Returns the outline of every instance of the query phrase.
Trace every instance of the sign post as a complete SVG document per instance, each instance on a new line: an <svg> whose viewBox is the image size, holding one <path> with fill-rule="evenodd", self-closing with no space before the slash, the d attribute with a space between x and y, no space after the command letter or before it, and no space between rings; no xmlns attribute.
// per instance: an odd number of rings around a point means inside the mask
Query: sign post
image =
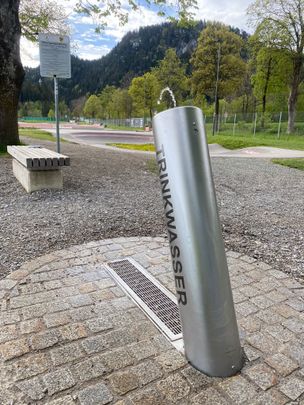
<svg viewBox="0 0 304 405"><path fill-rule="evenodd" d="M161 112L154 117L153 126L156 148L156 155L164 205L178 303L180 311L186 357L194 367L211 376L226 377L237 373L242 366L242 354L233 302L226 257L217 208L216 196L213 182L208 148L204 127L202 111L195 107L178 107Z"/></svg>
<svg viewBox="0 0 304 405"><path fill-rule="evenodd" d="M60 139L59 124L60 120L59 113L59 101L58 82L58 78L70 78L71 76L70 40L68 36L63 36L52 34L46 34L40 33L39 36L40 66L40 73L41 77L50 77L54 78L54 87L55 109L56 130L57 152L60 153Z"/></svg>

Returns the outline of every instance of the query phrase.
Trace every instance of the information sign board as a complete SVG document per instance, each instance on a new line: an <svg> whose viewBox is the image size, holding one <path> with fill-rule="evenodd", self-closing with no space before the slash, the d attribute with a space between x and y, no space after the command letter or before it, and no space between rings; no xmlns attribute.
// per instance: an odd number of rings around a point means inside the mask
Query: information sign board
<svg viewBox="0 0 304 405"><path fill-rule="evenodd" d="M40 73L41 77L52 77L56 76L58 78L71 78L71 68L70 45L70 40L68 36L63 36L52 34L46 34L40 33L39 36L40 64Z"/></svg>

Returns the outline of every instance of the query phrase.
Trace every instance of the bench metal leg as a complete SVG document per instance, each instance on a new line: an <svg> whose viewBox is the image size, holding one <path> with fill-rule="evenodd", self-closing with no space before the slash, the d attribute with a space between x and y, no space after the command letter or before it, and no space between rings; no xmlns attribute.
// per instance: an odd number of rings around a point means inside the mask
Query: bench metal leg
<svg viewBox="0 0 304 405"><path fill-rule="evenodd" d="M56 170L29 170L15 159L13 159L13 172L15 176L19 181L28 193L44 189L63 189L63 178L62 173L60 169Z"/></svg>

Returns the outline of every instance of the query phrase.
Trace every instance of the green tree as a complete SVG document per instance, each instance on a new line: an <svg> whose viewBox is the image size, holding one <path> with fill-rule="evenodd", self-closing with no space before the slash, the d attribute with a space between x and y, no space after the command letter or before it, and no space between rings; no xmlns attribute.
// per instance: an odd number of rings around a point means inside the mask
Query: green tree
<svg viewBox="0 0 304 405"><path fill-rule="evenodd" d="M126 118L130 118L131 117L132 109L132 99L130 95L129 94L127 89L116 89L113 93L111 103L111 108L114 114L115 118L119 118L121 119Z"/></svg>
<svg viewBox="0 0 304 405"><path fill-rule="evenodd" d="M102 114L102 108L100 100L96 95L91 95L87 100L84 106L84 114L86 117L95 119L96 118L100 118Z"/></svg>
<svg viewBox="0 0 304 405"><path fill-rule="evenodd" d="M55 113L53 109L50 109L48 113L48 118L53 119L55 118Z"/></svg>
<svg viewBox="0 0 304 405"><path fill-rule="evenodd" d="M296 106L299 93L299 87L303 79L303 72L304 28L304 21L303 17L304 5L304 0L256 0L248 9L248 14L250 15L252 24L256 27L255 35L264 46L268 48L281 50L287 55L292 66L291 73L289 79L288 116L288 123L287 132L290 133L294 131L294 126L296 111Z"/></svg>
<svg viewBox="0 0 304 405"><path fill-rule="evenodd" d="M202 97L206 96L212 99L217 95L215 102L215 117L218 118L219 112L219 101L227 96L231 96L237 92L243 84L246 70L246 65L240 55L243 43L242 39L236 34L230 31L228 27L221 23L213 22L207 24L206 29L202 31L199 38L197 47L191 60L193 71L191 80L192 88L195 97ZM219 72L219 76L217 81L217 72ZM217 128L217 119L215 127Z"/></svg>
<svg viewBox="0 0 304 405"><path fill-rule="evenodd" d="M153 112L157 105L158 98L160 94L160 85L157 79L153 73L148 72L142 76L133 79L129 88L129 93L132 98L134 106L137 112L144 113L148 111L150 119L152 120Z"/></svg>
<svg viewBox="0 0 304 405"><path fill-rule="evenodd" d="M101 118L106 119L113 118L113 106L112 102L113 96L116 90L115 86L111 86L107 85L102 91L99 97L102 109Z"/></svg>
<svg viewBox="0 0 304 405"><path fill-rule="evenodd" d="M0 5L0 119L0 144L5 146L19 142L18 127L18 103L24 76L24 70L20 58L20 40L22 32L29 40L36 40L36 33L40 31L48 32L63 33L66 27L62 13L62 2L49 0L13 0L1 0ZM122 23L127 22L129 8L138 9L143 3L139 0L128 0L124 10L119 0L105 0L98 2L92 2L88 0L78 0L75 7L79 13L92 16L98 22L97 31L105 26L110 14L118 17ZM196 0L178 0L177 4L179 17L183 21L192 16L190 10L194 9L190 6L196 5ZM162 15L166 10L166 1L152 0ZM146 0L147 4L151 4L151 0Z"/></svg>
<svg viewBox="0 0 304 405"><path fill-rule="evenodd" d="M255 60L255 72L252 76L253 92L258 101L262 107L262 128L263 126L263 117L267 110L267 100L269 100L271 95L278 96L283 93L286 94L287 86L287 82L286 78L289 77L291 70L290 62L288 56L280 51L273 49L262 47L257 53Z"/></svg>
<svg viewBox="0 0 304 405"><path fill-rule="evenodd" d="M177 55L175 49L169 48L166 52L163 60L161 60L157 68L153 69L153 73L154 73L162 88L169 87L172 91L175 97L177 104L180 104L187 94L188 86L187 75L186 77L185 69ZM165 102L168 109L172 105L172 101L170 95L167 93L165 93L163 99Z"/></svg>

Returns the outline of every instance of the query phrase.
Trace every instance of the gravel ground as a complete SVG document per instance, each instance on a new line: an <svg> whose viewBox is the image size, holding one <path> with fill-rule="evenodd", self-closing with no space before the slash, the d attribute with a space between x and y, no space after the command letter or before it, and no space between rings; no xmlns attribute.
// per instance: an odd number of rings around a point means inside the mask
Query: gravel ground
<svg viewBox="0 0 304 405"><path fill-rule="evenodd" d="M0 158L0 277L17 268L25 261L42 254L73 245L94 240L119 236L152 236L163 235L165 231L159 185L157 176L149 171L149 161L154 157L142 154L125 153L66 143L62 145L62 152L71 156L72 167L64 169L64 191L43 191L27 194L13 176L10 158ZM259 159L213 158L212 162L225 241L228 248L262 260L296 276L304 275L304 218L303 213L304 173L273 164L269 160ZM54 143L39 141L41 145L54 149Z"/></svg>

